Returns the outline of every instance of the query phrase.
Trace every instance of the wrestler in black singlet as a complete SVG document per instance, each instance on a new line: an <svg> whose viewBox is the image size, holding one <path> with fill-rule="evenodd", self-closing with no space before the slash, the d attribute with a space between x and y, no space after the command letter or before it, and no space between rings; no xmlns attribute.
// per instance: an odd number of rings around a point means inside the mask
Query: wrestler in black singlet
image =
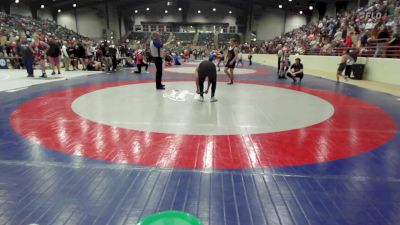
<svg viewBox="0 0 400 225"><path fill-rule="evenodd" d="M232 60L236 57L235 52L236 47L232 48L228 48L227 59L228 60L226 65L224 66L228 68L234 69L236 64L236 61L231 64Z"/></svg>

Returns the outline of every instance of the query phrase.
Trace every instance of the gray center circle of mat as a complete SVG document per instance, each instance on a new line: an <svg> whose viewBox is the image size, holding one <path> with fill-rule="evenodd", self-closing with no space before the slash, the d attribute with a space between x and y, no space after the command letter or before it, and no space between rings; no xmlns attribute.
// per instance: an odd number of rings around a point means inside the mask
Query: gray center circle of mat
<svg viewBox="0 0 400 225"><path fill-rule="evenodd" d="M194 82L167 82L167 91L156 91L154 83L135 84L108 88L95 91L79 97L72 104L73 111L82 117L99 123L122 128L151 132L179 134L208 135L235 135L265 133L284 131L306 127L319 123L331 117L334 113L334 107L328 102L318 97L303 92L282 88L261 85L236 83L232 86L218 82L216 96L219 101L214 103L209 102L210 94L206 95L203 103L197 101L198 95L194 94L195 89Z"/></svg>

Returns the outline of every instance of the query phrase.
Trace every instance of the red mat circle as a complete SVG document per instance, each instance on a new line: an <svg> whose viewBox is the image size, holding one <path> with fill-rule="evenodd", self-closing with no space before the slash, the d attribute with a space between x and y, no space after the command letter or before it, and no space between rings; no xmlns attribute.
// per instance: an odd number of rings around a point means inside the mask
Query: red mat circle
<svg viewBox="0 0 400 225"><path fill-rule="evenodd" d="M12 126L18 133L32 141L51 149L65 153L99 160L147 166L177 168L211 168L218 169L261 168L281 166L290 166L319 163L351 157L373 150L391 139L396 131L396 123L391 116L378 107L367 102L348 96L332 92L296 86L284 85L260 82L240 82L250 84L272 86L300 91L317 96L330 102L335 107L335 112L332 117L318 124L304 128L281 132L262 134L240 135L183 135L147 132L113 127L88 120L77 115L71 108L72 101L83 95L98 90L110 87L146 83L154 81L130 81L128 82L106 83L75 88L59 91L33 99L19 107L11 116L10 121ZM175 82L184 80L169 80Z"/></svg>

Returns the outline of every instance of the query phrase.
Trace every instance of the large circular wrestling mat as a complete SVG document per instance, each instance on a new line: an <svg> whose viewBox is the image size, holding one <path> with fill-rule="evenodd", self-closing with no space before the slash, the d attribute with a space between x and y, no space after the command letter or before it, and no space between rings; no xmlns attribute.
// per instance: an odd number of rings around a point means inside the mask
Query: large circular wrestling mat
<svg viewBox="0 0 400 225"><path fill-rule="evenodd" d="M318 163L346 158L370 151L390 140L396 132L396 124L392 117L381 109L369 103L355 98L332 92L308 88L253 81L242 81L231 89L218 82L217 96L219 103L197 102L192 88L194 83L180 80L173 80L167 83L169 89L165 92L156 92L151 81L131 81L115 83L106 83L73 88L52 93L31 100L20 106L11 116L11 124L16 131L30 140L51 149L68 154L120 163L159 167L232 169L239 168L259 168L300 165ZM37 120L46 120L46 123L38 123Z"/></svg>

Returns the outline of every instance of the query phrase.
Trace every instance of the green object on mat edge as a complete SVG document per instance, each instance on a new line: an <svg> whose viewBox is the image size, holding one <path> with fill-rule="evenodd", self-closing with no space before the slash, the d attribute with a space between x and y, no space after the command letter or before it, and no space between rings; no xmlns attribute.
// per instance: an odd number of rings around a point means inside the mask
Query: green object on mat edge
<svg viewBox="0 0 400 225"><path fill-rule="evenodd" d="M203 225L203 224L200 220L193 216L187 213L179 211L166 211L151 215L141 220L137 225Z"/></svg>

